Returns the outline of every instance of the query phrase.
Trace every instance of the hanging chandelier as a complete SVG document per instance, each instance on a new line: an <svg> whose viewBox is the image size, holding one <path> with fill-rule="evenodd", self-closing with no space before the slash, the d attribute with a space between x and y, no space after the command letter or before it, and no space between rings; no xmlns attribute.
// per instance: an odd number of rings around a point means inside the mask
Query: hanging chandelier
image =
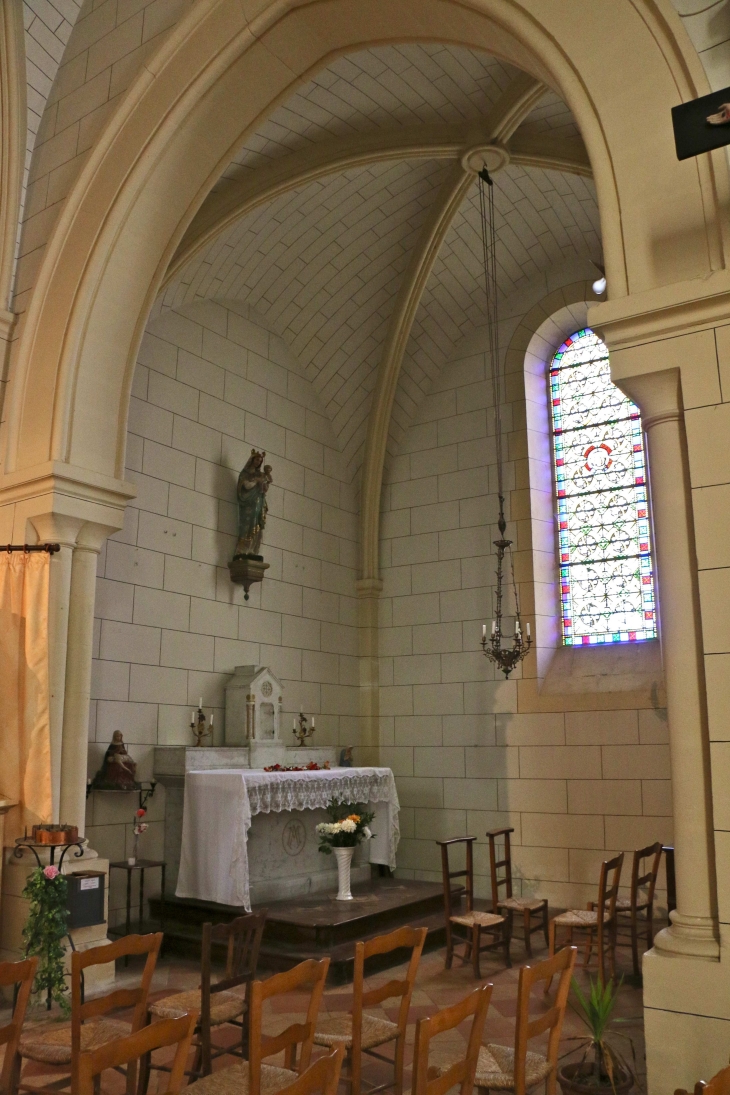
<svg viewBox="0 0 730 1095"><path fill-rule="evenodd" d="M499 507L498 527L500 536L494 543L497 557L496 577L495 612L489 636L486 623L482 629L481 646L484 654L509 678L510 674L526 656L532 645L529 622L523 635L518 592L515 579L511 540L505 538L506 522L504 515L503 459L502 442L501 403L502 390L499 352L498 299L496 264L496 231L493 181L484 167L478 174L478 178L488 334L495 419L495 433L497 464L497 480ZM507 645L503 646L503 604L506 560L514 601L514 633L511 640L507 637Z"/></svg>

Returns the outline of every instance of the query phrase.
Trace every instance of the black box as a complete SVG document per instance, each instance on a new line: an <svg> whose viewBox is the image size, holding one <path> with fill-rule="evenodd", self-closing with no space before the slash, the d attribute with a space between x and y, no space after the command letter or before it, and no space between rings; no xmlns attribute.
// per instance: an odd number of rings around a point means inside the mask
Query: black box
<svg viewBox="0 0 730 1095"><path fill-rule="evenodd" d="M105 922L105 872L88 871L68 874L66 877L68 885L68 927L72 929L96 925Z"/></svg>

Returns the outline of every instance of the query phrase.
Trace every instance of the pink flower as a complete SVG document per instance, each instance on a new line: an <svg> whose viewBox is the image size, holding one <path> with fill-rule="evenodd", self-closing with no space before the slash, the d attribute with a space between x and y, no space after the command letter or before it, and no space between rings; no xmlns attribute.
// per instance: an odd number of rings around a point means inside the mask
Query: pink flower
<svg viewBox="0 0 730 1095"><path fill-rule="evenodd" d="M60 873L58 868L54 865L49 865L44 868L43 871L45 878L51 881L55 879Z"/></svg>

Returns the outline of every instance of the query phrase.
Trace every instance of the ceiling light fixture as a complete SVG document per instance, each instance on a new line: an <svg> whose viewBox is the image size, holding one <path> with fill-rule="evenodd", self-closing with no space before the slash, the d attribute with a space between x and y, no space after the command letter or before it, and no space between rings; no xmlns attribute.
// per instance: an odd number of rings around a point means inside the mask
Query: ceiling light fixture
<svg viewBox="0 0 730 1095"><path fill-rule="evenodd" d="M496 250L496 232L493 182L485 167L478 174L478 178L488 334L495 422L495 434L497 462L497 485L499 504L498 526L500 538L493 542L497 550L495 613L491 626L491 634L487 636L487 625L483 624L481 644L483 652L507 677L528 653L532 645L529 622L523 637L518 594L511 549L512 541L505 538L502 434L501 411L501 368L499 354L498 304ZM514 601L514 634L510 645L502 646L504 580L505 558L507 554Z"/></svg>
<svg viewBox="0 0 730 1095"><path fill-rule="evenodd" d="M607 281L604 268L600 264L594 263L593 264L600 273L600 277L593 281L592 286L592 290L597 296L601 296L606 291Z"/></svg>

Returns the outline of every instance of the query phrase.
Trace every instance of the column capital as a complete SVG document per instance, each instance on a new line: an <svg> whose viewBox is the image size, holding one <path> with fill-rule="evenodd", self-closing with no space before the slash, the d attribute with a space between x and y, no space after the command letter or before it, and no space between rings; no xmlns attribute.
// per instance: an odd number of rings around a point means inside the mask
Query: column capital
<svg viewBox="0 0 730 1095"><path fill-rule="evenodd" d="M379 597L383 589L383 584L382 580L373 578L364 578L356 581L355 584L358 598L364 598Z"/></svg>
<svg viewBox="0 0 730 1095"><path fill-rule="evenodd" d="M615 375L612 368L612 379L640 408L642 416L642 425L646 431L663 422L677 420L683 416L683 409L680 371L677 367L665 370L645 373L638 375ZM626 366L625 355L621 365ZM624 351L626 356L631 351Z"/></svg>

